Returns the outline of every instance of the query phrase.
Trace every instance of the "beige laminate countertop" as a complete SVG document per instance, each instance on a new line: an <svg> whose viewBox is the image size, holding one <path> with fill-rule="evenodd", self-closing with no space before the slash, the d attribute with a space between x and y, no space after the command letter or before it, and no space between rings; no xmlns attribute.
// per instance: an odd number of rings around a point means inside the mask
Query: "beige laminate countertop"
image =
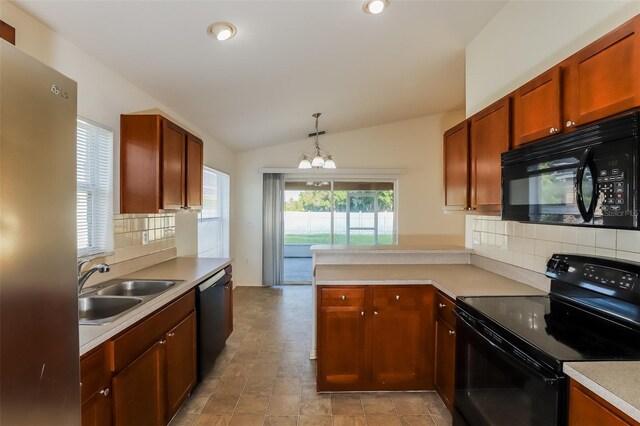
<svg viewBox="0 0 640 426"><path fill-rule="evenodd" d="M119 278L144 279L156 279L179 280L183 281L155 298L137 307L111 323L102 325L79 325L79 337L80 355L84 354L150 314L188 291L204 280L230 264L230 259L223 259L188 257L178 257L124 276Z"/></svg>
<svg viewBox="0 0 640 426"><path fill-rule="evenodd" d="M613 361L609 362L601 361L599 362L571 362L563 364L564 373L606 400L640 423L640 361Z"/></svg>
<svg viewBox="0 0 640 426"><path fill-rule="evenodd" d="M396 253L408 254L415 253L430 254L428 253L468 254L473 251L467 248L458 246L436 245L314 245L309 249L313 252L348 253L379 253L383 254Z"/></svg>
<svg viewBox="0 0 640 426"><path fill-rule="evenodd" d="M471 265L427 264L423 265L317 265L315 272L315 285L410 284L431 284L452 298L459 296L519 295L542 295L547 293L533 287Z"/></svg>

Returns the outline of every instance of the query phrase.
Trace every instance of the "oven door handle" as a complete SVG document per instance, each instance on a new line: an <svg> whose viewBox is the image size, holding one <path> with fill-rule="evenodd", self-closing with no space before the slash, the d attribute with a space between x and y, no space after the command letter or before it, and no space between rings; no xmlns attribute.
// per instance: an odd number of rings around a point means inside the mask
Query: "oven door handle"
<svg viewBox="0 0 640 426"><path fill-rule="evenodd" d="M521 360L521 359L514 355L509 353L487 337L482 332L472 325L462 316L457 312L455 312L457 319L461 321L485 341L504 356L514 361L521 366L543 381L544 384L551 387L556 385L556 384L563 379L552 374L552 376L546 375Z"/></svg>
<svg viewBox="0 0 640 426"><path fill-rule="evenodd" d="M577 170L575 186L576 200L577 206L582 217L585 222L589 222L593 219L594 208L596 197L596 183L594 179L591 202L588 208L585 206L584 201L582 187L582 183L584 176L585 169L590 166L593 158L591 148L587 148L582 155Z"/></svg>

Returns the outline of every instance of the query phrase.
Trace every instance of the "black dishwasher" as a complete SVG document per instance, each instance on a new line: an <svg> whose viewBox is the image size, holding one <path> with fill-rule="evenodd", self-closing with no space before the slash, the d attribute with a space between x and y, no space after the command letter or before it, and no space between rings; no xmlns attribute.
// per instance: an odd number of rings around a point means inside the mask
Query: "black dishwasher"
<svg viewBox="0 0 640 426"><path fill-rule="evenodd" d="M198 381L201 381L213 368L217 357L225 346L226 339L225 320L225 285L231 280L231 276L223 269L196 287L197 321L198 330L197 334L198 352Z"/></svg>

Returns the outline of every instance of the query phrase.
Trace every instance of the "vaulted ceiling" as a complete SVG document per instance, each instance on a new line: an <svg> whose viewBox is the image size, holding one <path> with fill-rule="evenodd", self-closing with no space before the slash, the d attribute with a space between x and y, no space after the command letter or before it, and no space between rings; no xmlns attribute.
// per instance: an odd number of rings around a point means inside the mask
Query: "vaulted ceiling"
<svg viewBox="0 0 640 426"><path fill-rule="evenodd" d="M464 108L464 48L504 6L505 1L412 1L394 0L382 14L372 15L362 12L362 1L270 1L98 1L18 0L16 4L91 55L188 119L194 124L238 152L301 139L314 129L313 112L323 112L319 127L333 133ZM235 38L220 43L207 35L206 28L216 21L230 21L239 29Z"/></svg>

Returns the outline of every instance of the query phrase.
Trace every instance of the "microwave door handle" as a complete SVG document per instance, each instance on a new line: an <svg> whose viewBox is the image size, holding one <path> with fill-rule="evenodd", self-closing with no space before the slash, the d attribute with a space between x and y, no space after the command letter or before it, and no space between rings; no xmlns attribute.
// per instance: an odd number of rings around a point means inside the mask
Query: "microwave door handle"
<svg viewBox="0 0 640 426"><path fill-rule="evenodd" d="M595 182L593 186L593 192L590 204L588 208L585 206L582 189L582 181L584 177L585 168L589 167L592 157L591 152L591 148L587 148L582 155L578 166L575 185L576 201L580 214L585 222L590 222L593 217L593 211L596 189Z"/></svg>

